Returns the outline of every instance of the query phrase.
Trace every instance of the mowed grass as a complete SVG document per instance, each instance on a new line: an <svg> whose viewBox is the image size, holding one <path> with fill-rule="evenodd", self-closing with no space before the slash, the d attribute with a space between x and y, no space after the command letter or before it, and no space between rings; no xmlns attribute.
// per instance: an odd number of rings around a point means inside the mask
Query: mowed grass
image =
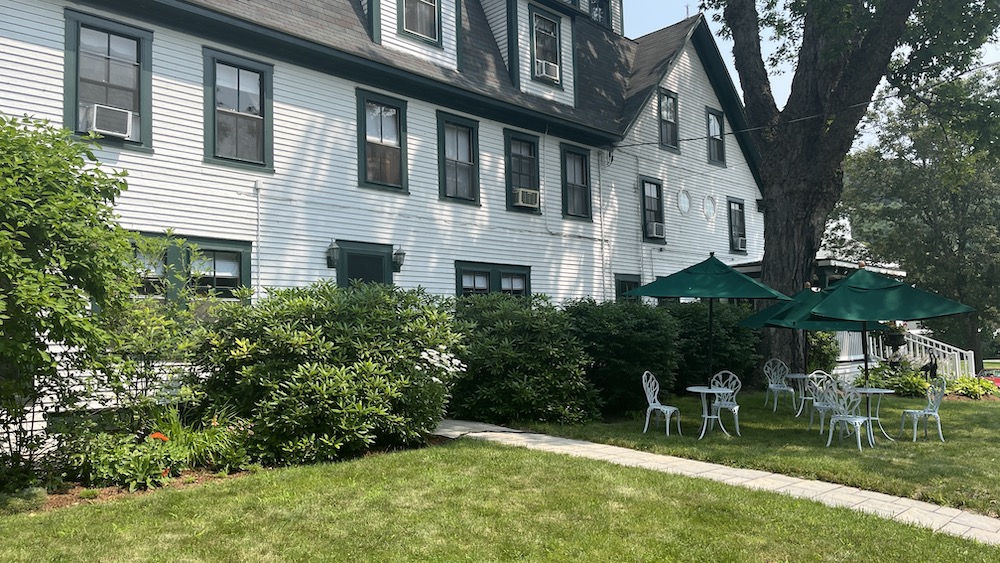
<svg viewBox="0 0 1000 563"><path fill-rule="evenodd" d="M984 367L986 369L1000 369L1000 359L988 359L983 361Z"/></svg>
<svg viewBox="0 0 1000 563"><path fill-rule="evenodd" d="M0 561L470 561L874 561L999 561L1000 549L868 515L785 496L591 460L465 440L418 450L371 456L353 462L268 471L192 489L168 490L108 503L0 518Z"/></svg>
<svg viewBox="0 0 1000 563"><path fill-rule="evenodd" d="M643 420L638 413L635 419L610 423L597 423L574 427L531 423L523 427L546 433L738 467L763 470L810 479L818 479L968 510L992 516L1000 513L1000 402L945 399L940 409L945 442L938 440L935 426L931 424L926 439L921 422L916 443L912 442L912 425L898 438L902 409L924 408L927 400L889 396L883 399L881 411L883 426L895 442L888 440L876 429L876 449L868 448L866 440L863 452L859 453L853 436L841 442L835 433L831 447L826 447L827 434L818 434L818 415L811 431L807 431L808 415L796 418L786 395L781 398L777 412L763 407L764 393L739 394L741 437L724 435L717 429L698 442L702 406L697 395L673 397L666 401L681 408L683 436L676 436L675 427L671 427L671 437L665 437L662 421L643 435ZM728 411L723 411L723 422L732 434L733 426Z"/></svg>

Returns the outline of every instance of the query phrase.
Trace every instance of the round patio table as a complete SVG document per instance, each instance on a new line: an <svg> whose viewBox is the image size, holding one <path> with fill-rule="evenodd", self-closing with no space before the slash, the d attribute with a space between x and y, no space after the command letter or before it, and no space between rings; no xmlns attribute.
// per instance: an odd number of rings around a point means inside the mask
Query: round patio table
<svg viewBox="0 0 1000 563"><path fill-rule="evenodd" d="M874 396L877 396L877 399L874 410L869 415L870 422L869 425L869 431L873 434L871 426L871 422L877 423L883 435L891 441L895 441L885 431L880 421L879 410L883 395L894 394L895 390L883 388L856 388L855 391L869 399Z"/></svg>
<svg viewBox="0 0 1000 563"><path fill-rule="evenodd" d="M804 373L790 373L785 375L785 379L792 381L795 384L795 388L798 393L799 406L795 416L797 417L801 415L806 401L805 387L805 383L809 376Z"/></svg>
<svg viewBox="0 0 1000 563"><path fill-rule="evenodd" d="M727 387L693 386L689 386L685 390L695 393L699 393L701 397L703 422L699 441L703 438L711 420L718 420L719 426L726 435L730 435L724 427L719 413L712 414L709 407L708 399L708 395L718 395L730 393L733 391Z"/></svg>

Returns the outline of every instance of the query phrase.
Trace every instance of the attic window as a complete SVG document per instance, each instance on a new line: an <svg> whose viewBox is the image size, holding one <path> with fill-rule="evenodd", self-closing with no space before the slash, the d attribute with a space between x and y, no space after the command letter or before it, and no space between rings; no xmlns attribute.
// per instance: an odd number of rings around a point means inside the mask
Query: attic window
<svg viewBox="0 0 1000 563"><path fill-rule="evenodd" d="M434 41L439 41L438 32L438 0L402 0L403 8L403 30Z"/></svg>
<svg viewBox="0 0 1000 563"><path fill-rule="evenodd" d="M612 20L611 19L610 0L591 0L590 7L590 11L591 17L594 21L599 23L606 27L610 28Z"/></svg>
<svg viewBox="0 0 1000 563"><path fill-rule="evenodd" d="M560 75L559 62L559 27L557 22L537 13L533 16L534 38L533 46L534 52L534 77L558 83Z"/></svg>

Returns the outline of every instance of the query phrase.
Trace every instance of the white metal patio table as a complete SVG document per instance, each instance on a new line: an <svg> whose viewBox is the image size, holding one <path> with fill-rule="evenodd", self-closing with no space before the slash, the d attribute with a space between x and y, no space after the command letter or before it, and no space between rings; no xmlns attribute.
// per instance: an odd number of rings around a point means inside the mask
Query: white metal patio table
<svg viewBox="0 0 1000 563"><path fill-rule="evenodd" d="M804 373L790 373L785 375L785 379L793 382L799 398L799 406L795 416L797 417L801 415L806 401L805 387L806 387L805 383L809 376Z"/></svg>
<svg viewBox="0 0 1000 563"><path fill-rule="evenodd" d="M896 393L893 389L865 387L855 389L858 393L864 396L870 400L873 397L878 397L872 412L868 415L870 419L869 428L869 432L873 434L871 422L875 422L884 436L891 441L895 441L886 432L881 424L879 412L882 396Z"/></svg>
<svg viewBox="0 0 1000 563"><path fill-rule="evenodd" d="M698 439L701 440L704 436L711 420L717 420L721 429L726 435L730 435L723 425L721 419L720 412L712 414L708 397L710 395L714 396L723 394L732 393L732 390L726 387L698 386L690 386L685 389L693 393L699 393L701 397L703 422L700 435Z"/></svg>

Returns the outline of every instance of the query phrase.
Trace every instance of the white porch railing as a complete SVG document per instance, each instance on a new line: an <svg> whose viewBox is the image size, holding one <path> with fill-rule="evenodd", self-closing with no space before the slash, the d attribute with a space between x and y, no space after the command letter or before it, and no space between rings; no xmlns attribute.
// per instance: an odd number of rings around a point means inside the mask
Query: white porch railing
<svg viewBox="0 0 1000 563"><path fill-rule="evenodd" d="M961 349L922 335L906 332L904 345L899 349L899 353L914 359L921 365L929 361L932 355L938 359L938 374L950 379L962 376L975 377L975 360L973 351ZM837 332L836 337L841 351L837 363L854 363L863 361L861 334L857 332ZM869 361L880 362L892 358L897 354L895 349L884 346L883 341L877 334L869 333Z"/></svg>

